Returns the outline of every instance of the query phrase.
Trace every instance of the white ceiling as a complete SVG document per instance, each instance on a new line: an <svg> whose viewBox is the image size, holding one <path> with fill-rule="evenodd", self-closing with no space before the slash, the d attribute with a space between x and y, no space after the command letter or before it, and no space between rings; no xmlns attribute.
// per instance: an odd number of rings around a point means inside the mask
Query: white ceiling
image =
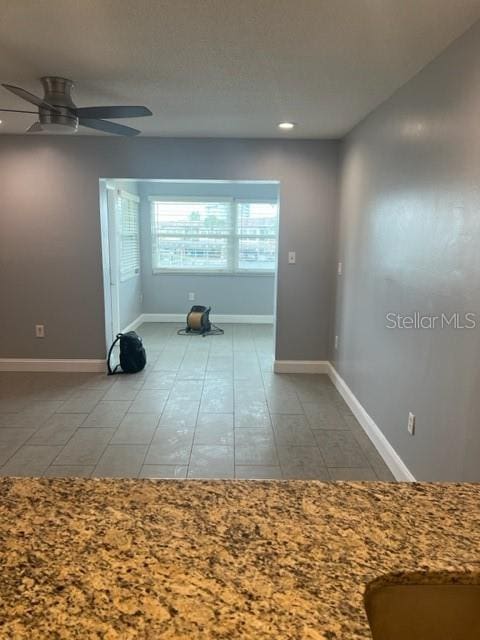
<svg viewBox="0 0 480 640"><path fill-rule="evenodd" d="M167 136L276 137L320 138L341 136L444 49L480 17L480 0L0 0L0 81L19 85L34 93L42 93L38 79L41 75L59 75L75 80L74 99L79 106L115 104L144 104L153 110L155 117L121 122L141 128L144 135ZM1 133L22 133L35 120L34 115L1 114ZM0 108L29 108L27 103L0 89ZM291 119L299 124L292 132L279 132L275 123Z"/></svg>

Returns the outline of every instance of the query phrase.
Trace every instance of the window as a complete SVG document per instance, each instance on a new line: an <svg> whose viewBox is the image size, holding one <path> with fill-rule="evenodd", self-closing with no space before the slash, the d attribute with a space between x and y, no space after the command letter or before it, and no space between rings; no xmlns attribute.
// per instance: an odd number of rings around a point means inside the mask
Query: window
<svg viewBox="0 0 480 640"><path fill-rule="evenodd" d="M277 204L270 202L257 202L239 201L236 208L237 212L236 218L237 226L237 270L246 271L261 271L274 272L276 265L276 241L278 223L277 218Z"/></svg>
<svg viewBox="0 0 480 640"><path fill-rule="evenodd" d="M139 227L139 198L120 189L117 193L117 208L119 224L120 280L125 281L139 274L140 272L140 250Z"/></svg>
<svg viewBox="0 0 480 640"><path fill-rule="evenodd" d="M154 196L151 200L152 262L154 272L175 271L179 272L234 273L270 273L275 271L278 217L278 208L275 202L263 202L227 199L204 200L198 199L161 199Z"/></svg>

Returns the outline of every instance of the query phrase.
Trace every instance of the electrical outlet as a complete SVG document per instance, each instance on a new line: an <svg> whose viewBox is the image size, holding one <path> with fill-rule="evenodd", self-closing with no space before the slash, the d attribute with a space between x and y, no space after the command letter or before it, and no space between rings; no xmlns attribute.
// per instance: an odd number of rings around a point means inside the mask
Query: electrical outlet
<svg viewBox="0 0 480 640"><path fill-rule="evenodd" d="M288 254L288 263L291 264L296 264L296 252L294 251L289 251Z"/></svg>
<svg viewBox="0 0 480 640"><path fill-rule="evenodd" d="M193 292L189 292L188 297L189 301L194 301L195 299L195 293Z"/></svg>
<svg viewBox="0 0 480 640"><path fill-rule="evenodd" d="M44 325L38 324L40 325L35 325L35 337L38 338L44 338L45 336L45 329Z"/></svg>
<svg viewBox="0 0 480 640"><path fill-rule="evenodd" d="M407 428L409 433L409 434L413 436L415 434L416 418L414 414L410 412L408 418Z"/></svg>
<svg viewBox="0 0 480 640"><path fill-rule="evenodd" d="M343 272L343 264L342 262L338 262L337 272L338 276L341 276Z"/></svg>
<svg viewBox="0 0 480 640"><path fill-rule="evenodd" d="M339 337L340 336L336 335L334 341L334 347L336 351L338 348L339 341Z"/></svg>

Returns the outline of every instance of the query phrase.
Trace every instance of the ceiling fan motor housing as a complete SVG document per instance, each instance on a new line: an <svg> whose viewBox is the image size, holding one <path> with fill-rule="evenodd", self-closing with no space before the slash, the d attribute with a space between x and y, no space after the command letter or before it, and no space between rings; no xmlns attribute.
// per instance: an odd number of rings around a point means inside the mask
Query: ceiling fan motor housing
<svg viewBox="0 0 480 640"><path fill-rule="evenodd" d="M72 112L76 107L71 97L71 92L74 87L72 80L59 77L46 76L41 78L41 82L44 90L44 100L55 107L59 111L55 112L41 107L39 109L39 122L44 130L54 133L74 133L78 130L79 120Z"/></svg>

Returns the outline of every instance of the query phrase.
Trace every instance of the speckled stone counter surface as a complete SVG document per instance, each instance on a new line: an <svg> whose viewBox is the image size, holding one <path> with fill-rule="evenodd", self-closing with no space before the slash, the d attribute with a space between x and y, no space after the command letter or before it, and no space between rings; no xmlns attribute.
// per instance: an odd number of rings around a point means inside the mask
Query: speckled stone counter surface
<svg viewBox="0 0 480 640"><path fill-rule="evenodd" d="M312 481L170 481L1 478L0 483L0 638L95 638L256 639L357 640L371 637L363 606L365 587L372 580L409 581L408 571L417 571L416 581L428 571L437 571L436 580L450 579L449 572L458 580L480 582L480 485L443 485L387 483L323 483Z"/></svg>

